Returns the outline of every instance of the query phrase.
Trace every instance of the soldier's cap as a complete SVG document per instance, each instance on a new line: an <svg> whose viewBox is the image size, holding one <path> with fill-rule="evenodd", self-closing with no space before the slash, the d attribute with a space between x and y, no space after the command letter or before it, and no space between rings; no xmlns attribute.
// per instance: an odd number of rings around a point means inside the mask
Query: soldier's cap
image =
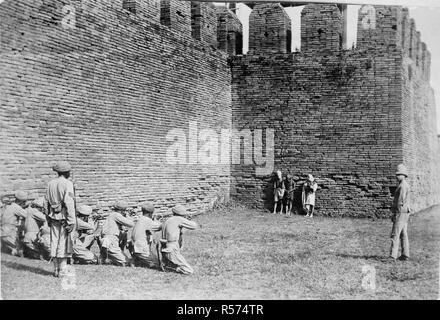
<svg viewBox="0 0 440 320"><path fill-rule="evenodd" d="M308 173L307 180L311 182L315 180L314 179L313 175L309 174Z"/></svg>
<svg viewBox="0 0 440 320"><path fill-rule="evenodd" d="M16 191L14 195L16 199L20 201L24 201L28 200L28 196L27 192L26 192L22 190L17 190L19 191Z"/></svg>
<svg viewBox="0 0 440 320"><path fill-rule="evenodd" d="M120 200L122 201L118 201L114 204L114 208L117 209L122 210L126 210L128 207L128 203L124 201Z"/></svg>
<svg viewBox="0 0 440 320"><path fill-rule="evenodd" d="M78 205L76 212L77 210L77 213L82 215L89 216L92 212L92 207L91 207L87 205L80 205L79 207Z"/></svg>
<svg viewBox="0 0 440 320"><path fill-rule="evenodd" d="M287 173L287 177L286 175L287 179L291 179L292 177L292 175L288 174Z"/></svg>
<svg viewBox="0 0 440 320"><path fill-rule="evenodd" d="M36 206L40 208L43 208L44 206L44 197L39 197L35 199L34 199L31 203Z"/></svg>
<svg viewBox="0 0 440 320"><path fill-rule="evenodd" d="M399 164L397 167L396 173L396 177L398 175L403 175L407 177L408 177L408 173L407 169L404 164Z"/></svg>
<svg viewBox="0 0 440 320"><path fill-rule="evenodd" d="M154 206L155 205L151 202L144 202L141 207L142 211L145 211L149 213L153 213L155 209Z"/></svg>
<svg viewBox="0 0 440 320"><path fill-rule="evenodd" d="M174 215L181 216L186 216L188 214L185 208L181 205L176 205L176 206L172 208L172 211Z"/></svg>
<svg viewBox="0 0 440 320"><path fill-rule="evenodd" d="M53 166L53 170L57 172L70 172L71 170L71 165L66 161L59 161Z"/></svg>

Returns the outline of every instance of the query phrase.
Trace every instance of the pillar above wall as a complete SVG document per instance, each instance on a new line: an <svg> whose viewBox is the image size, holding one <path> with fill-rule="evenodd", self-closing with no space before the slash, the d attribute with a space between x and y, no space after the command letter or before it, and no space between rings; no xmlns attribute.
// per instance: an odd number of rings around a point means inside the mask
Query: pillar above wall
<svg viewBox="0 0 440 320"><path fill-rule="evenodd" d="M382 6L364 5L359 9L357 39L357 47L360 49L365 49L369 48L373 49L380 48L402 48L402 22L404 18L404 12L402 7L394 6Z"/></svg>
<svg viewBox="0 0 440 320"><path fill-rule="evenodd" d="M217 37L218 49L222 50L226 52L230 55L242 54L243 42L243 38L242 25L239 19L233 11L228 8L224 7L216 7L217 17Z"/></svg>
<svg viewBox="0 0 440 320"><path fill-rule="evenodd" d="M215 7L213 3L208 3L195 1L191 1L191 19L192 37L198 40L200 40L216 48L217 46L217 16Z"/></svg>
<svg viewBox="0 0 440 320"><path fill-rule="evenodd" d="M338 51L343 48L344 38L343 28L344 26L343 14L337 4L307 4L301 12L301 51L330 52Z"/></svg>
<svg viewBox="0 0 440 320"><path fill-rule="evenodd" d="M282 6L278 3L272 3L268 4L259 4L255 5L249 17L249 54L268 53L273 53L277 52L286 53L291 51L291 20L290 18Z"/></svg>
<svg viewBox="0 0 440 320"><path fill-rule="evenodd" d="M179 30L182 34L191 35L191 4L189 1L169 0L160 0L160 22L165 25L173 29Z"/></svg>

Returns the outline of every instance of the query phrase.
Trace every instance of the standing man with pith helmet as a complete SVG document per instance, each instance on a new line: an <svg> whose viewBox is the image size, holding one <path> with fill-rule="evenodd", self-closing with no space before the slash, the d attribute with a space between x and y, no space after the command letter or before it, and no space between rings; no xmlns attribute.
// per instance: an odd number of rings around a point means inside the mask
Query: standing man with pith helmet
<svg viewBox="0 0 440 320"><path fill-rule="evenodd" d="M72 258L73 250L73 243L70 233L74 231L76 224L74 197L74 187L72 181L69 180L71 169L71 165L65 161L60 161L52 169L58 173L58 177L50 181L47 187L44 206L47 211L47 215L50 228L51 258L54 263L54 277L63 276L67 274L67 259Z"/></svg>
<svg viewBox="0 0 440 320"><path fill-rule="evenodd" d="M398 182L398 186L395 192L392 210L393 214L392 219L393 225L391 235L391 247L390 254L391 258L396 259L398 258L399 242L401 243L402 253L398 260L406 261L410 258L409 248L409 242L407 228L409 217L411 213L410 200L410 187L407 181L408 173L406 168L403 164L399 164L397 168L396 175Z"/></svg>

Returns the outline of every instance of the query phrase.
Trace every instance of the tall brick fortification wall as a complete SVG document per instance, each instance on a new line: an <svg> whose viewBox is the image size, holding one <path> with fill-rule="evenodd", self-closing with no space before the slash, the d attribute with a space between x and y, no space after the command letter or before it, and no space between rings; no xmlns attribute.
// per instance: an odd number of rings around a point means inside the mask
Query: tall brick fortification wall
<svg viewBox="0 0 440 320"><path fill-rule="evenodd" d="M132 206L143 200L152 200L161 211L177 203L187 203L189 207L199 208L230 197L230 165L166 164L166 152L171 143L165 139L171 129L182 129L188 139L188 122L196 121L200 130L206 128L219 130L231 127L231 109L230 70L227 63L227 49L234 51L235 43L224 42L224 51L216 49L217 21L214 8L204 4L191 8L191 3L174 0L157 1L151 0L73 1L37 0L6 0L0 4L1 37L0 66L2 72L0 122L1 120L0 193L24 189L42 195L49 179L56 175L49 169L56 160L67 160L71 162L79 202L93 205L99 202L105 207L118 199L126 199ZM191 9L197 11L197 21L192 21ZM228 24L222 24L222 30L228 34ZM235 22L235 32L241 32ZM192 35L197 28L195 40Z"/></svg>
<svg viewBox="0 0 440 320"><path fill-rule="evenodd" d="M420 41L421 34L416 29L414 20L410 19L405 9L402 13L402 22L404 27L402 35L403 61L402 67L403 83L403 106L402 119L403 141L403 155L404 161L411 173L411 184L413 188L413 200L418 208L424 208L440 201L440 146L436 137L437 129L437 121L434 93L430 85L430 73L431 55L425 43Z"/></svg>
<svg viewBox="0 0 440 320"><path fill-rule="evenodd" d="M265 44L260 51L257 46L248 55L231 58L232 74L233 125L237 130L275 128L275 168L292 174L299 187L309 172L316 177L319 185L316 204L318 214L333 216L388 217L396 180L394 175L397 164L404 162L410 168L410 180L414 193L414 206L416 210L440 202L440 163L435 124L435 104L429 84L429 54L426 48L414 34L415 28L403 23L408 11L398 7L375 6L371 13L367 6L360 9L357 48L353 50L342 50L342 32L341 13L336 5L307 5L302 12L301 53L286 53L283 40L270 44L258 30L269 29L260 24L273 23L271 30L282 37L288 29L282 7L278 4L265 4L254 7L257 12L265 12L271 19L260 15L258 20L250 20L250 41ZM232 167L232 195L248 204L272 208L272 194L270 176L258 177L252 164ZM412 68L412 79L408 79L408 66ZM300 187L296 193L300 198Z"/></svg>

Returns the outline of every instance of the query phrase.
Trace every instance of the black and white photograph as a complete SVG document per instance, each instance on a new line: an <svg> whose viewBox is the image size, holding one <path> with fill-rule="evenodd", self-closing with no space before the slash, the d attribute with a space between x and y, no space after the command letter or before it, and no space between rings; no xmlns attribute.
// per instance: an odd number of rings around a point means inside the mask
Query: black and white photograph
<svg viewBox="0 0 440 320"><path fill-rule="evenodd" d="M140 0L0 0L0 128L1 300L96 300L189 301L168 309L171 314L212 318L234 316L269 316L263 301L334 300L440 300L440 1L432 0L256 0L249 2L232 1ZM208 304L219 300L232 302L216 306ZM236 300L253 302L236 304Z"/></svg>

